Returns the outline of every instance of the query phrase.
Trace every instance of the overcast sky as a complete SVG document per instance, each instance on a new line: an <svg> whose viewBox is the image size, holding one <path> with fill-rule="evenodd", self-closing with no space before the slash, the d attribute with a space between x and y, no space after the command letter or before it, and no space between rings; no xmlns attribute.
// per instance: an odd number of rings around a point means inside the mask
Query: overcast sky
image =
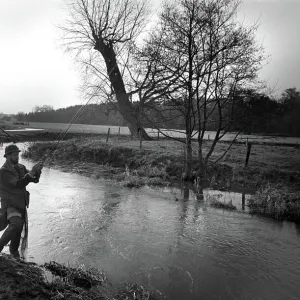
<svg viewBox="0 0 300 300"><path fill-rule="evenodd" d="M55 26L66 16L63 7L63 0L0 0L0 36L1 40L0 53L0 112L7 113L16 113L20 111L29 112L36 105L41 105L45 104L52 105L55 109L72 105L83 103L78 92L80 81L75 65L69 55L64 53L59 46L59 31ZM260 26L258 34L258 40L263 42L267 52L271 57L271 62L261 71L260 78L269 80L269 84L276 87L279 92L290 87L300 87L300 0L245 0L241 7L240 14L248 21L260 20ZM154 4L158 4L160 0L152 0Z"/></svg>

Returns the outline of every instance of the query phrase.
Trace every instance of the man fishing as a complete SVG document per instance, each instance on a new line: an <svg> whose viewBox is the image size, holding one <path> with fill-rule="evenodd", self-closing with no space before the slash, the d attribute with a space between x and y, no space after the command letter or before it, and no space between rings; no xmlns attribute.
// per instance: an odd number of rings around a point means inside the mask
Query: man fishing
<svg viewBox="0 0 300 300"><path fill-rule="evenodd" d="M8 226L0 239L0 252L3 250L4 246L10 242L9 250L12 256L16 258L20 258L19 247L24 223L26 228L28 231L27 222L27 209L29 205L29 193L26 189L26 186L31 182L38 183L43 166L41 163L35 164L29 172L25 166L19 163L19 152L21 152L16 145L12 144L7 146L5 149L5 155L6 161L0 170L0 187L1 209L6 211Z"/></svg>

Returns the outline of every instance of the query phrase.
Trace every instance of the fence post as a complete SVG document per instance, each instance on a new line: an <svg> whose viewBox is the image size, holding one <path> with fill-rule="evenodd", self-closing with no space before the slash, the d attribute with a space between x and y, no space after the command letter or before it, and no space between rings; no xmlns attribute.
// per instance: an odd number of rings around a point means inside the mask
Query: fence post
<svg viewBox="0 0 300 300"><path fill-rule="evenodd" d="M242 210L246 209L245 208L245 191L246 175L246 171L248 164L251 151L252 143L249 143L248 141L248 137L247 139L247 143L246 141L247 149L246 159L245 162L243 180L243 184L242 201Z"/></svg>
<svg viewBox="0 0 300 300"><path fill-rule="evenodd" d="M158 132L157 138L159 141L160 136L159 129Z"/></svg>
<svg viewBox="0 0 300 300"><path fill-rule="evenodd" d="M110 128L108 128L107 136L106 139L106 143L108 143L110 132Z"/></svg>
<svg viewBox="0 0 300 300"><path fill-rule="evenodd" d="M118 135L118 140L120 136L120 128L119 126Z"/></svg>

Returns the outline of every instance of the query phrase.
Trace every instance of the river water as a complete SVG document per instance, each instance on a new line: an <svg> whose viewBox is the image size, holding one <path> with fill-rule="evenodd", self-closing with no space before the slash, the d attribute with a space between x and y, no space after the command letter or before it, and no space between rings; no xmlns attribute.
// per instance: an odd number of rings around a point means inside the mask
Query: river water
<svg viewBox="0 0 300 300"><path fill-rule="evenodd" d="M195 197L193 193L182 192L175 188L151 188L129 189L114 181L96 180L51 169L44 168L39 184L31 184L27 187L31 194L31 201L29 211L29 242L28 259L40 263L53 260L78 266L82 264L106 270L109 279L113 282L132 281L147 285L162 292L170 299L178 300L191 299L265 300L300 299L300 228L293 223L275 221L267 218L253 217L241 211L232 212L213 208L207 205L205 201L209 194L222 194L216 191L204 191L204 199ZM232 193L224 195L235 203L240 200L240 195ZM3 148L0 148L0 163L3 164ZM32 163L21 158L21 162L30 167Z"/></svg>

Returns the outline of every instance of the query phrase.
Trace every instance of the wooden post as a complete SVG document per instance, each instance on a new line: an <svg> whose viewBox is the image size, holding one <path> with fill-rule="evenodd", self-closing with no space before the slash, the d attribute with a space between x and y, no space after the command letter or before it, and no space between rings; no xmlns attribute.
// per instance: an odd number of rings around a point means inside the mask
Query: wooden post
<svg viewBox="0 0 300 300"><path fill-rule="evenodd" d="M107 136L106 139L106 143L108 143L110 132L110 128L108 128Z"/></svg>
<svg viewBox="0 0 300 300"><path fill-rule="evenodd" d="M159 140L159 135L160 137L159 129L158 131L157 140Z"/></svg>
<svg viewBox="0 0 300 300"><path fill-rule="evenodd" d="M251 151L252 144L248 142L248 138L247 137L247 141L246 143L247 147L247 151L245 163L244 170L243 186L242 199L242 210L245 210L245 191L246 175L246 171L248 164Z"/></svg>
<svg viewBox="0 0 300 300"><path fill-rule="evenodd" d="M140 141L140 149L142 149L142 134L140 129L139 133Z"/></svg>
<svg viewBox="0 0 300 300"><path fill-rule="evenodd" d="M118 135L118 140L120 136L120 128L119 126Z"/></svg>
<svg viewBox="0 0 300 300"><path fill-rule="evenodd" d="M208 139L210 142L210 134L208 134Z"/></svg>
<svg viewBox="0 0 300 300"><path fill-rule="evenodd" d="M245 165L245 169L247 167L251 151L252 143L248 143L248 139L247 142L247 151Z"/></svg>

